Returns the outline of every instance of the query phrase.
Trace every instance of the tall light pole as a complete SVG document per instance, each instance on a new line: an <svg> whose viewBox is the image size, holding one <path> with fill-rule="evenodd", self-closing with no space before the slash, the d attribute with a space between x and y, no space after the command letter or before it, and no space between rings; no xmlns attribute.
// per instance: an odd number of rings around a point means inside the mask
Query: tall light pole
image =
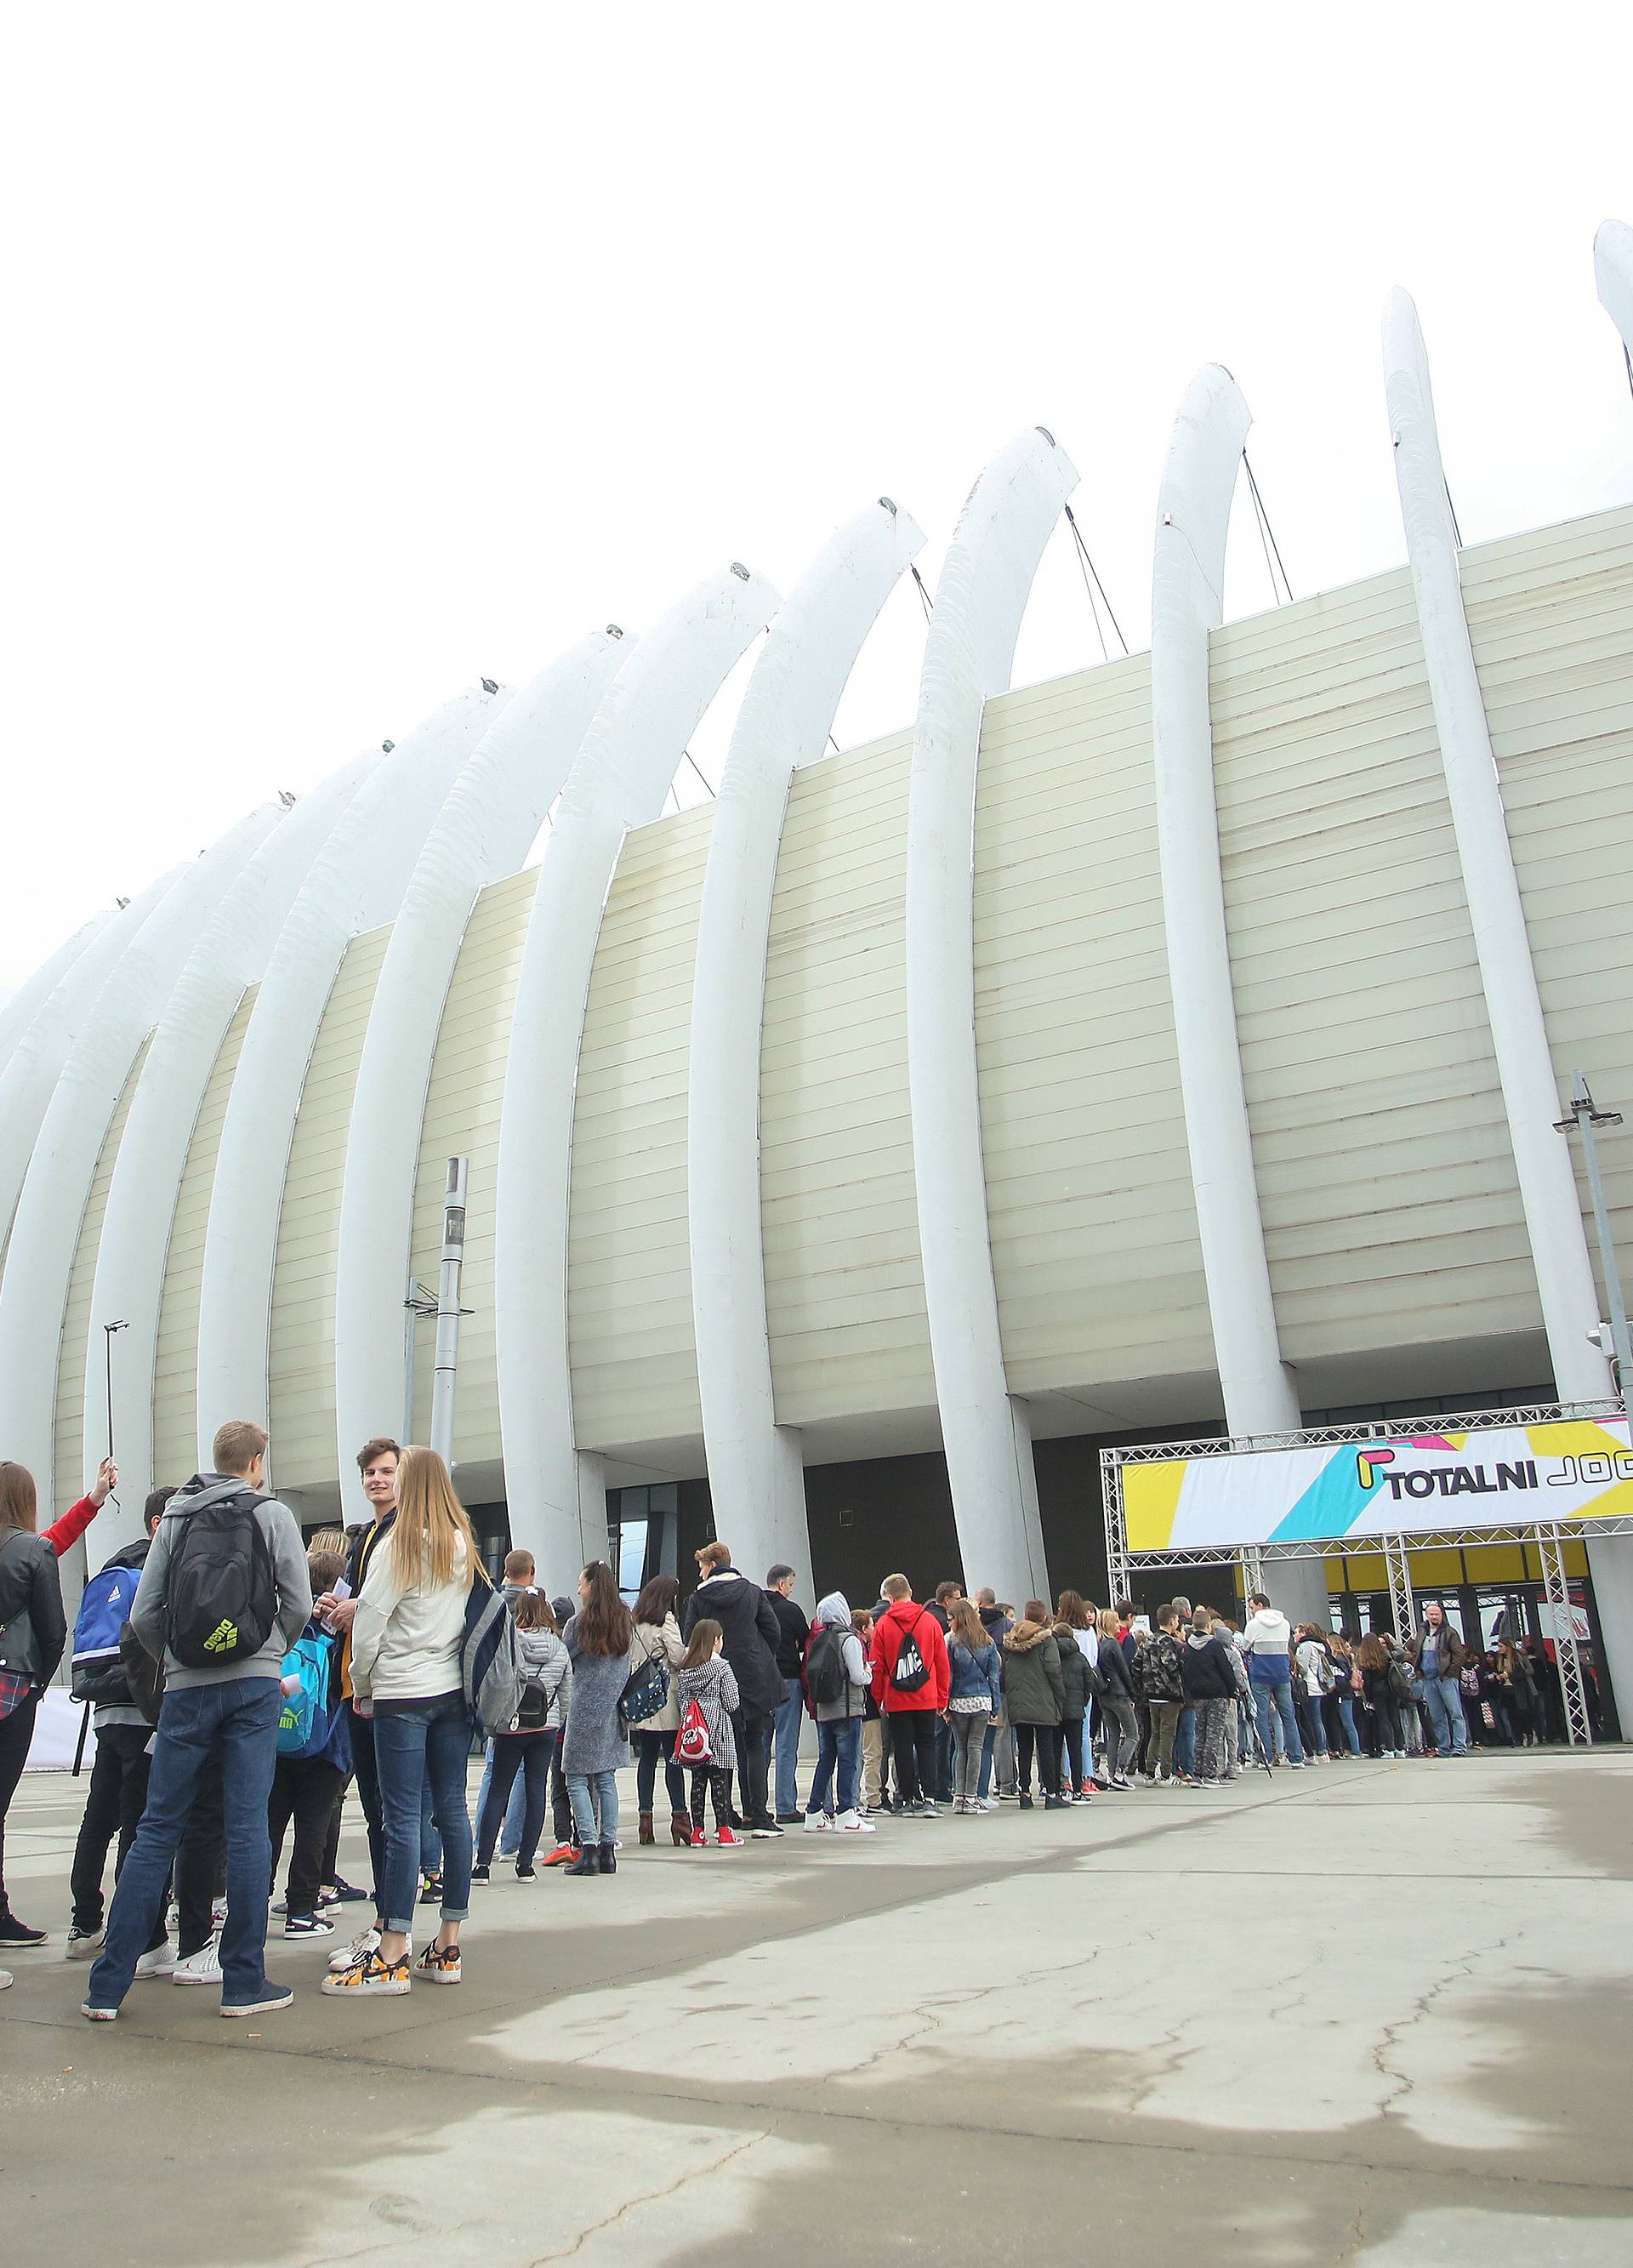
<svg viewBox="0 0 1633 2268"><path fill-rule="evenodd" d="M1619 1391L1625 1403L1633 1373L1633 1347L1597 1149L1596 1129L1622 1124L1622 1114L1597 1108L1585 1074L1578 1069L1572 1074L1571 1115L1556 1123L1557 1130L1569 1134L1574 1128L1581 1133L1607 1299Z"/></svg>

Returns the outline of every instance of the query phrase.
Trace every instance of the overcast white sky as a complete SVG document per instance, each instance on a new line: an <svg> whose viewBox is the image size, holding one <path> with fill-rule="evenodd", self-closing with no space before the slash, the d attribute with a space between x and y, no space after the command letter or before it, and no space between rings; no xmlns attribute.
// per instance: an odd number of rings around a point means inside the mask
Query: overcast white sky
<svg viewBox="0 0 1633 2268"><path fill-rule="evenodd" d="M884 490L928 530L927 581L980 465L1018 430L1047 423L1081 469L1076 510L1131 644L1146 640L1151 520L1163 447L1181 390L1203 361L1227 363L1256 414L1250 450L1296 595L1369 573L1402 556L1379 370L1379 312L1392 283L1416 293L1432 356L1449 480L1467 541L1633 497L1633 398L1592 279L1592 233L1607 213L1633 218L1630 7L1168 5L1114 21L1100 4L764 5L237 4L11 0L0 31L0 160L6 312L0 996L96 907L134 890L280 786L299 790L487 673L518 683L588 626L646 623L701 573L736 556L788 588L835 525ZM894 597L839 715L847 744L911 716L923 619L908 585ZM1017 682L1083 666L1099 651L1063 529L1045 557L1017 659ZM1238 509L1230 606L1255 612L1270 594L1251 519ZM730 718L713 712L695 746L717 772Z"/></svg>

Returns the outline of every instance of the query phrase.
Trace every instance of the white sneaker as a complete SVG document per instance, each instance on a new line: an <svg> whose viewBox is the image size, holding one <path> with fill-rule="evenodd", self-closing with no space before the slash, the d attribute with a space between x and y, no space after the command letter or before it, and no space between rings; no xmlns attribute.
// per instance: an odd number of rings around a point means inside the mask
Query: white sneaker
<svg viewBox="0 0 1633 2268"><path fill-rule="evenodd" d="M869 1833L876 1831L872 1822L864 1818L857 1812L853 1810L840 1815L835 1823L838 1830L848 1833Z"/></svg>
<svg viewBox="0 0 1633 2268"><path fill-rule="evenodd" d="M70 1926L65 1949L65 1957L70 1960L91 1960L103 1949L106 1933L104 1927L93 1930L82 1930Z"/></svg>
<svg viewBox="0 0 1633 2268"><path fill-rule="evenodd" d="M346 1948L331 1955L328 1966L333 1972L339 1973L359 1964L371 1953L378 1951L381 1940L379 1930L371 1925L363 1928Z"/></svg>
<svg viewBox="0 0 1633 2268"><path fill-rule="evenodd" d="M804 1831L808 1834L828 1831L832 1824L827 1812L807 1812L804 1817Z"/></svg>
<svg viewBox="0 0 1633 2268"><path fill-rule="evenodd" d="M135 1979L161 1979L172 1976L174 1966L171 1947L167 1939L163 1944L138 1957L133 1972Z"/></svg>
<svg viewBox="0 0 1633 2268"><path fill-rule="evenodd" d="M213 1937L206 1946L183 1959L176 1959L170 1967L171 1982L179 1986L219 1985L224 1979L219 1957L219 1940ZM136 1973L143 1973L139 1962Z"/></svg>

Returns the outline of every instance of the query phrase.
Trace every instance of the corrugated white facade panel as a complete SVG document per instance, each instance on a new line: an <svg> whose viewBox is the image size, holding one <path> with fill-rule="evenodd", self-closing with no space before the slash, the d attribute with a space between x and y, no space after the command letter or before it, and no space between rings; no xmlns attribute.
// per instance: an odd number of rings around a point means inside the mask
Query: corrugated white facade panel
<svg viewBox="0 0 1633 2268"><path fill-rule="evenodd" d="M81 1497L92 1475L82 1470L86 1351L99 1240L120 1143L150 1042L144 1041L124 1086L104 1140L82 1219L64 1312L57 1372L54 1477L55 1512L59 1516Z"/></svg>
<svg viewBox="0 0 1633 2268"><path fill-rule="evenodd" d="M259 987L246 991L225 1034L202 1103L190 1142L167 1253L156 1355L154 1407L154 1472L159 1484L180 1484L197 1466L197 1332L203 1255L212 1184L226 1107Z"/></svg>
<svg viewBox="0 0 1633 2268"><path fill-rule="evenodd" d="M1141 656L992 701L985 712L977 790L975 893L977 1042L989 1215L1008 1382L1017 1393L1078 1387L1208 1367L1213 1359L1181 1110L1159 887L1151 760L1149 656Z"/></svg>
<svg viewBox="0 0 1633 2268"><path fill-rule="evenodd" d="M272 1469L276 1480L291 1486L334 1480L335 1467L334 1347L335 1261L346 1143L363 1041L390 928L383 926L351 941L332 989L304 1082L284 1184L271 1308L268 1420L272 1434Z"/></svg>
<svg viewBox="0 0 1633 2268"><path fill-rule="evenodd" d="M1539 1310L1405 571L1226 628L1211 643L1212 703L1229 937L1257 1171L1284 1352L1341 1388L1342 1357L1536 1331ZM1159 892L1145 657L998 697L985 717L975 820L976 1027L988 1198L1010 1386L1040 1396L1174 1378L1175 1420L1212 1365L1181 1116ZM823 1454L843 1454L844 1423L934 1413L907 1102L903 925L909 733L796 774L776 881L761 1056L761 1198L778 1419L825 1429ZM1463 556L1464 589L1561 1088L1579 1063L1605 1104L1633 1112L1633 1001L1628 972L1633 821L1633 509L1484 546ZM686 1218L687 1062L696 917L711 821L707 806L632 835L608 898L592 983L576 1101L569 1305L579 1446L614 1452L671 1442L676 1469L701 1470ZM495 1169L514 984L537 877L531 871L483 891L471 918L442 1023L423 1130L412 1268L435 1278L446 1157L471 1160L456 1457L496 1476L500 1450L493 1337ZM285 1192L272 1317L277 1476L291 1489L332 1484L334 1237L357 1065L386 932L355 942L331 998L305 1086ZM155 1388L158 1471L177 1480L193 1468L198 1281L217 1145L254 995L233 1018L193 1135L166 1267ZM78 1490L84 1342L112 1148L106 1148L77 1252L59 1385L58 1484ZM1633 1137L1607 1134L1602 1149L1621 1228L1633 1240ZM429 1431L430 1329L421 1332L416 1433Z"/></svg>
<svg viewBox="0 0 1633 2268"><path fill-rule="evenodd" d="M1461 562L1465 599L1563 1110L1574 1069L1584 1070L1600 1106L1633 1113L1633 1007L1627 961L1633 926L1633 508L1480 547ZM1604 1131L1599 1147L1624 1280L1633 1274L1633 1144L1623 1130ZM1590 1204L1578 1144L1573 1139L1585 1214Z"/></svg>
<svg viewBox="0 0 1633 2268"><path fill-rule="evenodd" d="M838 1415L933 1407L934 1393L916 1219L906 1060L904 909L907 802L912 735L906 733L795 772L773 902L761 1055L761 1179L769 1322L778 1422L797 1425Z"/></svg>
<svg viewBox="0 0 1633 2268"><path fill-rule="evenodd" d="M1260 1192L1283 1352L1289 1360L1535 1327L1539 1311L1407 573L1405 570L1216 632L1210 652L1217 786L1232 965Z"/></svg>
<svg viewBox="0 0 1633 2268"><path fill-rule="evenodd" d="M687 1130L690 1014L699 905L712 824L712 805L633 831L627 836L604 911L588 999L576 1092L570 1194L569 1314L576 1434L581 1448L616 1447L702 1434L692 1315L687 1196Z"/></svg>
<svg viewBox="0 0 1633 2268"><path fill-rule="evenodd" d="M468 921L444 1012L427 1095L415 1202L411 1272L434 1288L440 1263L447 1159L460 1153L468 1159L467 1225L460 1305L470 1311L462 1318L454 1432L456 1463L498 1458L500 1451L494 1325L495 1213L499 1126L517 976L539 873L532 867L482 891ZM433 1326L426 1322L417 1328L414 1440L429 1440L433 1359ZM380 1431L394 1433L401 1416L396 1409L381 1416Z"/></svg>

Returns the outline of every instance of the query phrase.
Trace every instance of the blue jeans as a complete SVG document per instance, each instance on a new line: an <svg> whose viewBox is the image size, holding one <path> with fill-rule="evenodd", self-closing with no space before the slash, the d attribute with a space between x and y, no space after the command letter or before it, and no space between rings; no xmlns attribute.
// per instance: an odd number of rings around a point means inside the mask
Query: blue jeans
<svg viewBox="0 0 1633 2268"><path fill-rule="evenodd" d="M1361 1751L1361 1740L1355 1716L1355 1697L1352 1691L1340 1691L1336 1697L1349 1747L1352 1755L1359 1755Z"/></svg>
<svg viewBox="0 0 1633 2268"><path fill-rule="evenodd" d="M857 1809L859 1790L861 1744L860 1718L849 1718L818 1723L818 1756L806 1808L808 1815L828 1810L830 1788L837 1782L833 1808L842 1814Z"/></svg>
<svg viewBox="0 0 1633 2268"><path fill-rule="evenodd" d="M803 1688L798 1678L783 1679L783 1700L776 1712L773 1725L775 1770L775 1815L792 1815L798 1812L797 1772L799 1743L805 1712Z"/></svg>
<svg viewBox="0 0 1633 2268"><path fill-rule="evenodd" d="M513 1784L498 1843L500 1856L514 1856L519 1846L526 1806L526 1789L525 1775L519 1773ZM491 1737L487 1743L485 1767L475 1808L475 1816L480 1822L493 1779L497 1743Z"/></svg>
<svg viewBox="0 0 1633 2268"><path fill-rule="evenodd" d="M1182 1705L1177 1722L1173 1748L1173 1768L1176 1772L1194 1774L1195 1743L1195 1712L1194 1705Z"/></svg>
<svg viewBox="0 0 1633 2268"><path fill-rule="evenodd" d="M984 1730L979 1771L978 1791L980 1798L984 1800L989 1797L994 1752L999 1727L989 1721Z"/></svg>
<svg viewBox="0 0 1633 2268"><path fill-rule="evenodd" d="M1424 1697L1434 1733L1436 1748L1441 1755L1467 1755L1468 1749L1468 1734L1458 1679L1455 1675L1423 1680Z"/></svg>
<svg viewBox="0 0 1633 2268"><path fill-rule="evenodd" d="M565 1777L573 1812L576 1838L581 1849L587 1844L614 1842L619 1821L619 1802L615 1771L607 1771L588 1775L570 1773Z"/></svg>
<svg viewBox="0 0 1633 2268"><path fill-rule="evenodd" d="M1267 1754L1271 1752L1273 1714L1280 1723L1287 1757L1291 1764L1303 1764L1305 1757L1289 1676L1276 1681L1254 1679L1251 1681L1259 1733Z"/></svg>
<svg viewBox="0 0 1633 2268"><path fill-rule="evenodd" d="M264 1957L271 1856L267 1819L283 1697L277 1678L222 1681L167 1692L163 1700L143 1817L114 1893L105 1947L91 1971L86 1999L92 2007L118 2007L130 1987L136 1961L151 1942L167 1879L192 1809L200 1778L214 1756L221 1764L228 1910L220 1945L224 2006L255 2001L266 1992Z"/></svg>
<svg viewBox="0 0 1633 2268"><path fill-rule="evenodd" d="M434 1821L442 1842L443 1894L440 1911L443 1921L463 1921L468 1911L473 1840L466 1796L466 1769L470 1741L470 1721L462 1694L453 1694L406 1709L376 1715L372 1721L386 1845L384 1925L388 1931L410 1934L420 1882L423 1792L429 1782Z"/></svg>

